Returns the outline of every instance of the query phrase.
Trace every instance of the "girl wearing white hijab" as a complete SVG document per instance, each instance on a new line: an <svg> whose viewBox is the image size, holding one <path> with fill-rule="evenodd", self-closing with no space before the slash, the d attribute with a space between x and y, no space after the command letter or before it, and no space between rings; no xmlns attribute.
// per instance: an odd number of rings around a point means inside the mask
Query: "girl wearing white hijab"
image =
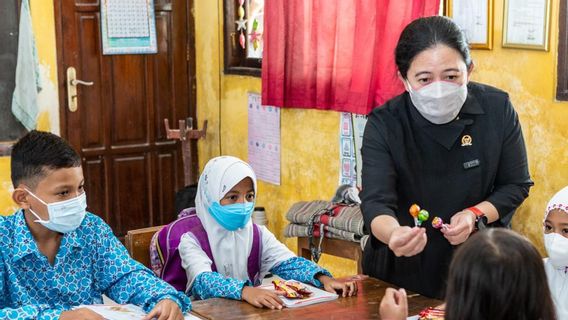
<svg viewBox="0 0 568 320"><path fill-rule="evenodd" d="M195 201L197 214L206 232L217 273L212 271L213 262L208 256L192 233L187 233L182 236L179 246L179 251L188 280L186 292L198 299L218 297L243 300L257 307L282 308L283 303L274 292L253 287L247 271L247 261L253 245L253 225L250 219L254 207L257 189L256 177L254 172L248 164L237 158L229 156L221 156L208 161L199 180L197 195ZM341 282L334 279L329 272L316 264L303 258L297 257L266 228L258 225L261 234L260 271L260 279L270 272L286 279L292 279L312 284L319 287L323 286L328 291L343 290L343 296L356 295L357 288L355 282Z"/></svg>
<svg viewBox="0 0 568 320"><path fill-rule="evenodd" d="M545 259L545 269L547 274L549 285L556 308L557 316L558 320L568 320L568 186L558 192L548 203L545 215L544 224L544 237L545 247L549 257Z"/></svg>

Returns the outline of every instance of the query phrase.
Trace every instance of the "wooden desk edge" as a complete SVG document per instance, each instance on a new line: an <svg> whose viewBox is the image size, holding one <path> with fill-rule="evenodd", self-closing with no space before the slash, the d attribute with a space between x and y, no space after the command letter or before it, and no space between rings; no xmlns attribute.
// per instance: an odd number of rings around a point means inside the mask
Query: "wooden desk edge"
<svg viewBox="0 0 568 320"><path fill-rule="evenodd" d="M237 302L236 300L232 300L219 298L214 298L206 300L198 300L192 302L197 309L203 309L199 310L193 309L192 312L205 319L224 319L218 316L218 312L212 312L207 315L213 306L223 309L229 308L231 309L235 307L233 303ZM420 295L416 295L412 292L409 292L409 316L415 315L426 307L434 307L444 303L442 301ZM386 288L388 287L397 288L397 287L378 279L369 277L365 277L365 278L357 280L358 285L363 285L363 282L367 283L367 286ZM271 310L261 309L257 309L251 306L249 306L254 313L250 313L250 317L239 317L239 319L270 319L272 318L270 314L264 313ZM360 277L358 274L354 276L344 277L339 279L345 280ZM294 313L303 308L293 308L289 311ZM378 309L378 304L380 303L380 299L378 296L375 304ZM311 308L318 305L312 305L310 306L306 306L306 308ZM245 304L248 304L243 301L237 301ZM278 317L278 319L282 319L282 317Z"/></svg>

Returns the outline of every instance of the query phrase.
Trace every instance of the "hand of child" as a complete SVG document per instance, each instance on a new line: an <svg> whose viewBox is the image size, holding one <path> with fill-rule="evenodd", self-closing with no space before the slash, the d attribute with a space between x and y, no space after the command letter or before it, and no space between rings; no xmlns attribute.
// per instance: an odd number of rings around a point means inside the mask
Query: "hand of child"
<svg viewBox="0 0 568 320"><path fill-rule="evenodd" d="M331 277L321 274L316 277L322 284L325 290L329 292L335 293L340 290L342 291L342 296L345 297L349 296L349 297L357 295L357 283L354 281L339 281Z"/></svg>
<svg viewBox="0 0 568 320"><path fill-rule="evenodd" d="M465 242L472 232L473 232L476 218L475 214L469 211L461 211L452 216L450 221L450 225L446 228L440 229L448 241L453 245L457 245Z"/></svg>
<svg viewBox="0 0 568 320"><path fill-rule="evenodd" d="M405 320L408 316L408 308L406 291L403 289L396 290L392 288L387 288L385 294L382 299L380 305L380 315L381 319L386 320Z"/></svg>
<svg viewBox="0 0 568 320"><path fill-rule="evenodd" d="M284 304L275 292L249 286L244 286L242 292L242 299L252 305L258 308L262 308L265 307L273 309L282 309Z"/></svg>
<svg viewBox="0 0 568 320"><path fill-rule="evenodd" d="M394 252L397 257L405 256L406 257L410 257L422 252L427 243L427 237L425 232L425 228L421 228L417 227L411 228L407 226L402 226L394 229L389 239L388 245L390 249Z"/></svg>
<svg viewBox="0 0 568 320"><path fill-rule="evenodd" d="M169 299L165 299L158 302L155 306L142 320L148 320L156 318L159 320L183 320L184 318L183 314L179 307L177 303Z"/></svg>
<svg viewBox="0 0 568 320"><path fill-rule="evenodd" d="M73 310L65 311L60 314L59 320L73 320L77 319L92 320L104 320L105 318L97 313L87 308L80 308Z"/></svg>

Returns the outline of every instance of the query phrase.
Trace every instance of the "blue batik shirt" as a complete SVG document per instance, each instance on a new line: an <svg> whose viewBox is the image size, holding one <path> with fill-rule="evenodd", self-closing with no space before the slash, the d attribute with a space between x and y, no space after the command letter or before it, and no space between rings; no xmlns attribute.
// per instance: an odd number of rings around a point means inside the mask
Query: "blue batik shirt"
<svg viewBox="0 0 568 320"><path fill-rule="evenodd" d="M130 258L125 248L113 234L109 226L98 216L88 213L79 228L63 236L53 266L49 263L46 257L39 250L25 221L22 209L11 216L0 218L0 319L58 319L61 313L75 306L102 303L102 293L120 304L130 303L140 306L148 313L160 300L170 299L178 304L184 313L191 308L189 299L181 292L176 291L173 287L154 276L152 272L141 264Z"/></svg>

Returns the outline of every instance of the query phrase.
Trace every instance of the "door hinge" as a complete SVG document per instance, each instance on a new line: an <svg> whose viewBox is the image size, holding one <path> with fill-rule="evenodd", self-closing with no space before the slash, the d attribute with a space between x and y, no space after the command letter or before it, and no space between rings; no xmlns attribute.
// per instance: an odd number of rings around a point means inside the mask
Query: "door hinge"
<svg viewBox="0 0 568 320"><path fill-rule="evenodd" d="M188 43L186 43L186 61L190 61L190 48Z"/></svg>

